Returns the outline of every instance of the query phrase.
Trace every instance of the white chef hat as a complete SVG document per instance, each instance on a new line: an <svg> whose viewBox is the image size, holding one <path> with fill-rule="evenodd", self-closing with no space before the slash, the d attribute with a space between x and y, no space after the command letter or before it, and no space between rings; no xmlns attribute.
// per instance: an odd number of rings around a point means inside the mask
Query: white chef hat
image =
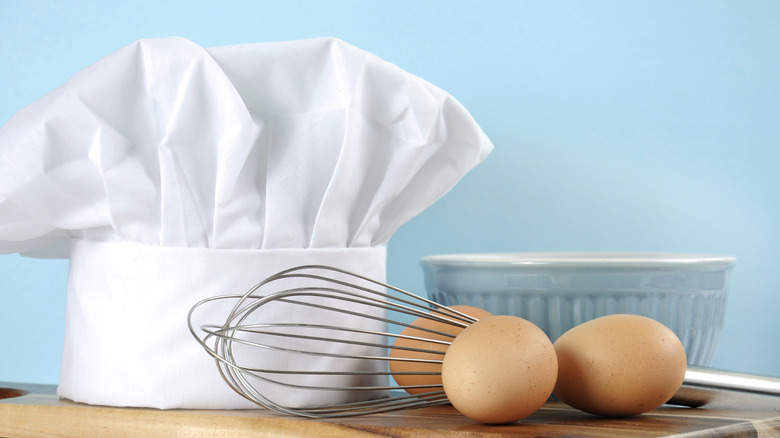
<svg viewBox="0 0 780 438"><path fill-rule="evenodd" d="M0 252L70 257L64 350L58 394L72 400L102 405L228 409L253 407L223 383L213 361L189 334L186 318L192 305L207 296L242 293L266 276L285 268L307 264L330 264L383 282L385 275L386 244L397 228L434 202L489 153L493 146L465 109L447 93L390 63L332 37L204 49L181 37L137 41L76 74L71 80L18 113L0 131Z"/></svg>

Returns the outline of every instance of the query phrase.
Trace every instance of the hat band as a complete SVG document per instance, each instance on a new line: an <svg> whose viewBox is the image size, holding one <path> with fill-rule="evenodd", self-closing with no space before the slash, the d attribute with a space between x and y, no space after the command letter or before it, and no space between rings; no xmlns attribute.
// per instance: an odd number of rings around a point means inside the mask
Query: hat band
<svg viewBox="0 0 780 438"><path fill-rule="evenodd" d="M187 322L188 314L193 305L205 298L222 295L240 295L269 276L286 269L302 265L319 264L341 268L381 282L385 281L386 247L249 250L163 247L123 242L95 242L75 240L71 244L71 255L65 325L65 337L58 394L73 401L102 405L162 408L217 409L245 409L258 407L233 391L221 377L214 360L191 335ZM279 397L280 403L293 405L319 402L315 400L304 400L290 391L271 389L271 397ZM214 313L211 323L222 324L226 315ZM325 384L332 385L327 376L315 376ZM328 402L349 401L339 400L328 393Z"/></svg>

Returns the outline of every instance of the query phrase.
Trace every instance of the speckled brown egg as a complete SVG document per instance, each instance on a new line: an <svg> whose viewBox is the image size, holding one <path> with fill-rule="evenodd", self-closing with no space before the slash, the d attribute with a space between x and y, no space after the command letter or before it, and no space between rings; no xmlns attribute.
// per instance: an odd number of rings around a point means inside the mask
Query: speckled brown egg
<svg viewBox="0 0 780 438"><path fill-rule="evenodd" d="M441 377L442 361L448 345L433 342L425 340L415 340L398 337L394 342L389 354L391 358L419 359L437 361L437 363L415 362L396 360L389 360L389 369L398 385L405 386L405 390L411 394L418 394L437 390L441 390L442 381ZM411 327L404 328L399 334L434 340L451 342L464 328L460 326L433 320L425 317L421 317L412 322L412 325L450 334L449 336L429 332ZM466 314L476 319L480 319L493 315L478 307L462 305L449 306L455 310ZM398 347L427 350L432 352L423 352L404 350ZM403 374L403 373L428 373L426 374Z"/></svg>
<svg viewBox="0 0 780 438"><path fill-rule="evenodd" d="M579 325L566 332L554 343L559 365L557 382L554 393L560 400L577 409L602 416L619 417L638 415L656 408L668 401L681 386L686 372L686 355L682 344L674 332L659 322L647 317L635 315L617 314L598 318Z"/></svg>
<svg viewBox="0 0 780 438"><path fill-rule="evenodd" d="M554 387L557 374L557 361L552 342L542 330L527 320L513 316L500 315L482 319L462 331L452 343L445 356L442 371L442 379L445 392L450 401L459 412L476 421L491 424L502 424L518 421L537 411L548 399Z"/></svg>

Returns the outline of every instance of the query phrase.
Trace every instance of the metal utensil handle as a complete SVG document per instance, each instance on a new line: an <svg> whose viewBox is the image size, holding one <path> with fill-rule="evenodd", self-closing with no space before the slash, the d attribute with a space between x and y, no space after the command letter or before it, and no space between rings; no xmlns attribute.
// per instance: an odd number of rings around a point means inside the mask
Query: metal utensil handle
<svg viewBox="0 0 780 438"><path fill-rule="evenodd" d="M780 409L780 378L765 376L745 374L702 367L688 366L684 381L680 389L668 403L692 407L711 407L753 409L765 409L769 410Z"/></svg>

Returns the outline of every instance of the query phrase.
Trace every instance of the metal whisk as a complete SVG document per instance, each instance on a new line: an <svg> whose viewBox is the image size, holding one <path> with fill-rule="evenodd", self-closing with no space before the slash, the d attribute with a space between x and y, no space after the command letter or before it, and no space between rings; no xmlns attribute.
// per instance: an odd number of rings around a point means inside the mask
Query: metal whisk
<svg viewBox="0 0 780 438"><path fill-rule="evenodd" d="M216 359L216 364L223 378L233 390L258 405L287 414L318 418L353 416L416 407L449 403L440 384L402 385L390 383L390 375L438 375L441 371L411 371L390 373L388 363L393 360L421 364L441 364L445 348L393 347L394 339L402 338L447 346L455 336L442 331L413 325L413 321L420 318L462 328L475 321L473 317L398 288L333 267L310 265L285 270L269 277L242 295L215 296L201 301L192 308L188 317L189 329L206 351ZM390 357L387 351L391 348L437 356L431 358ZM200 333L194 327L200 313L225 316L218 322L199 325ZM399 334L407 326L429 334L432 339Z"/></svg>
<svg viewBox="0 0 780 438"><path fill-rule="evenodd" d="M198 302L188 314L189 329L202 346L214 359L221 376L234 391L258 405L283 413L314 418L327 418L353 416L448 403L441 384L436 382L410 385L390 384L390 376L440 376L440 370L419 371L442 363L445 349L456 336L438 327L463 328L476 321L471 316L395 287L333 267L310 265L285 270L266 279L242 295L215 296ZM670 403L695 407L707 405L732 407L734 403L776 408L780 407L780 378L746 375L689 366L684 383ZM413 371L390 372L390 361L411 363ZM426 348L394 344L394 340L421 341ZM203 316L220 315L220 323L197 323ZM415 321L435 322L442 325L432 328L415 325ZM401 334L405 327L419 330L424 336ZM410 354L389 354L387 350L406 352ZM406 357L412 353L422 353L423 357Z"/></svg>

